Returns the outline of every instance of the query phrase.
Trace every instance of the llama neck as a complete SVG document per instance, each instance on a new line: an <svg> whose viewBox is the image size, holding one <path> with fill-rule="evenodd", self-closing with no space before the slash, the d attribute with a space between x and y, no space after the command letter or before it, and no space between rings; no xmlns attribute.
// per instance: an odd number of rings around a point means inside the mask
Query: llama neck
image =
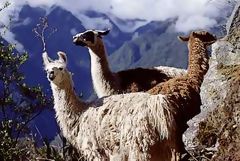
<svg viewBox="0 0 240 161"><path fill-rule="evenodd" d="M57 86L53 83L51 83L51 87L53 92L54 102L54 107L56 114L56 118L59 125L62 131L64 136L74 145L76 144L74 141L75 137L77 137L76 127L76 123L80 118L81 114L87 109L88 105L80 100L76 94L73 87L72 80L70 80L66 82L63 82L63 84L59 86Z"/></svg>
<svg viewBox="0 0 240 161"><path fill-rule="evenodd" d="M111 95L115 90L116 92L117 88L115 84L116 82L115 76L114 76L109 67L106 55L105 48L102 42L98 40L97 45L96 45L93 47L89 47L89 51L91 59L91 72L93 84L95 90L99 98L100 97Z"/></svg>
<svg viewBox="0 0 240 161"><path fill-rule="evenodd" d="M81 101L76 94L73 87L71 83L67 84L63 87L62 88L57 86L53 83L51 83L51 85L53 93L54 103L54 107L57 113L58 112L64 112L62 111L68 112L66 111L73 113L79 113L83 112L86 108L86 103Z"/></svg>
<svg viewBox="0 0 240 161"><path fill-rule="evenodd" d="M194 85L198 87L198 89L199 89L203 81L205 75L209 67L208 61L209 59L206 46L205 46L203 42L198 39L194 39L194 41L190 42L189 45L189 62L187 74L193 86Z"/></svg>
<svg viewBox="0 0 240 161"><path fill-rule="evenodd" d="M58 112L65 112L67 111L73 113L80 113L84 111L87 107L85 102L82 102L76 94L74 90L73 84L71 79L67 80L69 81L64 82L59 86L57 86L53 83L51 83L52 90L53 92L54 102L55 106L54 107L57 113Z"/></svg>
<svg viewBox="0 0 240 161"><path fill-rule="evenodd" d="M71 126L74 121L86 110L88 106L87 103L81 101L74 91L73 83L69 72L69 79L67 79L59 84L60 85L55 85L55 84L51 82L51 87L53 92L54 104L54 108L56 112L57 122L58 120L61 130L62 128L65 134L66 134L70 131L71 131L73 127Z"/></svg>

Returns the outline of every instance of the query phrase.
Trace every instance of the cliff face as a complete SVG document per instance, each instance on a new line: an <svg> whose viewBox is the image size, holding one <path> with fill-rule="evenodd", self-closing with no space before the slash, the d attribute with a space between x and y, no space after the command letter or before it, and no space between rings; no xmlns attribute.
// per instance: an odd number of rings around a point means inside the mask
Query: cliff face
<svg viewBox="0 0 240 161"><path fill-rule="evenodd" d="M191 120L189 122L189 128L185 133L183 137L186 147L190 154L192 155L190 160L217 160L215 161L224 160L234 161L240 160L240 2L238 2L226 26L227 31L227 35L212 45L212 52L210 62L210 67L202 85L201 90L202 105L201 109L201 113Z"/></svg>

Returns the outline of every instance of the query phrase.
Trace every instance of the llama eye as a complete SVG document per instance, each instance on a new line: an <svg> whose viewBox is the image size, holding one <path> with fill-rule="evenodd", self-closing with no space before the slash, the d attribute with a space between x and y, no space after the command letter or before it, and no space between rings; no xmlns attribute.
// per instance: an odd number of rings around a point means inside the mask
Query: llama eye
<svg viewBox="0 0 240 161"><path fill-rule="evenodd" d="M63 71L62 70L64 69L60 67L59 70Z"/></svg>

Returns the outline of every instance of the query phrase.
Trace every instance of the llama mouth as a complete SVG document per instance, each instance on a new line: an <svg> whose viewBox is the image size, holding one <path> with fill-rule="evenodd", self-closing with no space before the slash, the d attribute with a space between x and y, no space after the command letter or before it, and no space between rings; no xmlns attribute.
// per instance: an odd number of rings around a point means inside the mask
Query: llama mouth
<svg viewBox="0 0 240 161"><path fill-rule="evenodd" d="M87 44L81 41L77 40L73 40L73 43L78 46L83 46L83 47L87 46Z"/></svg>
<svg viewBox="0 0 240 161"><path fill-rule="evenodd" d="M77 41L73 43L78 46L83 46L83 47L87 46L87 44L81 41Z"/></svg>
<svg viewBox="0 0 240 161"><path fill-rule="evenodd" d="M73 37L73 43L78 46L84 46L82 47L87 46L87 44L80 40L79 39L78 37Z"/></svg>

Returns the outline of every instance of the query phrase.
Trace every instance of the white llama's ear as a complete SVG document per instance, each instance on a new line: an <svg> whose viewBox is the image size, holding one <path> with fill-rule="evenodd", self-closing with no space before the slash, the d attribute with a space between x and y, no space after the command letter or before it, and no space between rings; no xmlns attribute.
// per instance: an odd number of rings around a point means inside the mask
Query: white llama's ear
<svg viewBox="0 0 240 161"><path fill-rule="evenodd" d="M178 38L179 40L184 42L189 41L189 37L185 36L178 36Z"/></svg>
<svg viewBox="0 0 240 161"><path fill-rule="evenodd" d="M59 61L60 61L66 64L67 62L67 57L65 53L60 51L57 53L59 57Z"/></svg>
<svg viewBox="0 0 240 161"><path fill-rule="evenodd" d="M45 52L42 54L43 62L45 66L51 62L53 61L48 57L48 56L47 52Z"/></svg>

